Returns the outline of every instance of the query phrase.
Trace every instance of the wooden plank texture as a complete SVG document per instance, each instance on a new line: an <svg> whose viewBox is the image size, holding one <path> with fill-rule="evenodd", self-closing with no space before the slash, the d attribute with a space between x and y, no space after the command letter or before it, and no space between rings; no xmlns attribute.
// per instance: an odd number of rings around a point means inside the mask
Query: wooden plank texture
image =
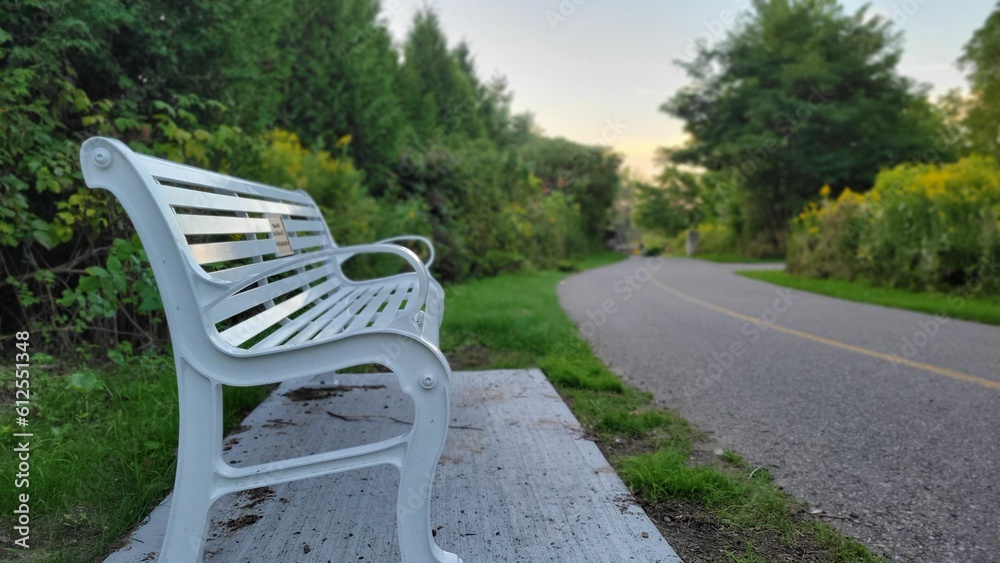
<svg viewBox="0 0 1000 563"><path fill-rule="evenodd" d="M455 373L451 385L451 427L435 481L431 519L439 546L459 554L466 563L517 561L607 562L611 561L676 562L681 561L642 511L594 443L584 438L582 428L539 370L502 370ZM395 532L396 470L389 465L229 495L214 504L205 561L215 563L256 562L399 561ZM392 437L408 430L413 404L399 389L392 374L338 375L335 380L286 383L244 420L244 429L227 437L225 459L234 466L313 453ZM168 498L126 546L105 560L109 563L135 562L157 551L165 523Z"/></svg>

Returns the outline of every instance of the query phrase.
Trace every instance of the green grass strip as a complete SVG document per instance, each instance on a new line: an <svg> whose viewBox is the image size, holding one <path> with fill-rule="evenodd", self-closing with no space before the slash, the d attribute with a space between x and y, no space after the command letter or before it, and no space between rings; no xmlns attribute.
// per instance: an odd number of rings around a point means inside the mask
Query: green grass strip
<svg viewBox="0 0 1000 563"><path fill-rule="evenodd" d="M782 271L766 270L736 271L736 273L745 277L805 291L857 302L873 304L995 325L1000 325L1000 297L979 295L971 291L956 291L948 294L935 292L919 292L903 289L873 286L866 280L848 281L832 279L817 279L793 275Z"/></svg>
<svg viewBox="0 0 1000 563"><path fill-rule="evenodd" d="M716 515L722 527L736 527L750 534L765 528L785 542L794 543L804 537L813 545L825 550L834 562L880 561L861 545L823 523L793 517L802 505L779 489L766 469L751 467L734 452L727 452L715 464L691 464L693 445L705 437L674 412L656 407L651 394L623 384L592 352L557 301L556 286L568 274L556 272L542 272L530 274L510 274L448 287L442 346L448 359L459 369L500 369L541 367L587 431L601 444L628 487L647 503L675 500L695 502ZM734 545L729 559L736 561L756 561L752 544ZM622 256L602 255L579 266L584 269L618 260Z"/></svg>

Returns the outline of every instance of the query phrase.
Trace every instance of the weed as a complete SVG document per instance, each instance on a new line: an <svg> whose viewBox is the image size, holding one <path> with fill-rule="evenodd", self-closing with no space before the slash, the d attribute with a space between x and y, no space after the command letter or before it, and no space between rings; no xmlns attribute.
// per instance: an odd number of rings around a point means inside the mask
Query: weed
<svg viewBox="0 0 1000 563"><path fill-rule="evenodd" d="M731 465L737 468L746 469L748 465L744 458L734 451L730 449L725 449L722 454L722 459Z"/></svg>

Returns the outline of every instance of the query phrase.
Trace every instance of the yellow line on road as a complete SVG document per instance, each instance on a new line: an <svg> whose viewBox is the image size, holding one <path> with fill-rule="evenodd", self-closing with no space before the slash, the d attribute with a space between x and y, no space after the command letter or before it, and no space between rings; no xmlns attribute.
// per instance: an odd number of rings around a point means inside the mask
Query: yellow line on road
<svg viewBox="0 0 1000 563"><path fill-rule="evenodd" d="M664 284L652 276L650 279L654 285L679 298L734 318L761 325L765 325L774 330L830 346L877 358L894 363L930 372L947 377L972 383L993 389L1000 389L1000 382L987 379L924 363L914 361L898 356L875 351L774 324L767 324L760 319L745 315L685 294Z"/></svg>

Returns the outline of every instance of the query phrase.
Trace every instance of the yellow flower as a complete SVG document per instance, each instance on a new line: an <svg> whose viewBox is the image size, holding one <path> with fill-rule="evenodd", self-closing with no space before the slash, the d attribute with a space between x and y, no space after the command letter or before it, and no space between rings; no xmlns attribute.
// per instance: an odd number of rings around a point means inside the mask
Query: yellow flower
<svg viewBox="0 0 1000 563"><path fill-rule="evenodd" d="M824 184L819 193L821 197L825 198L829 196L831 192L831 188L828 184Z"/></svg>

